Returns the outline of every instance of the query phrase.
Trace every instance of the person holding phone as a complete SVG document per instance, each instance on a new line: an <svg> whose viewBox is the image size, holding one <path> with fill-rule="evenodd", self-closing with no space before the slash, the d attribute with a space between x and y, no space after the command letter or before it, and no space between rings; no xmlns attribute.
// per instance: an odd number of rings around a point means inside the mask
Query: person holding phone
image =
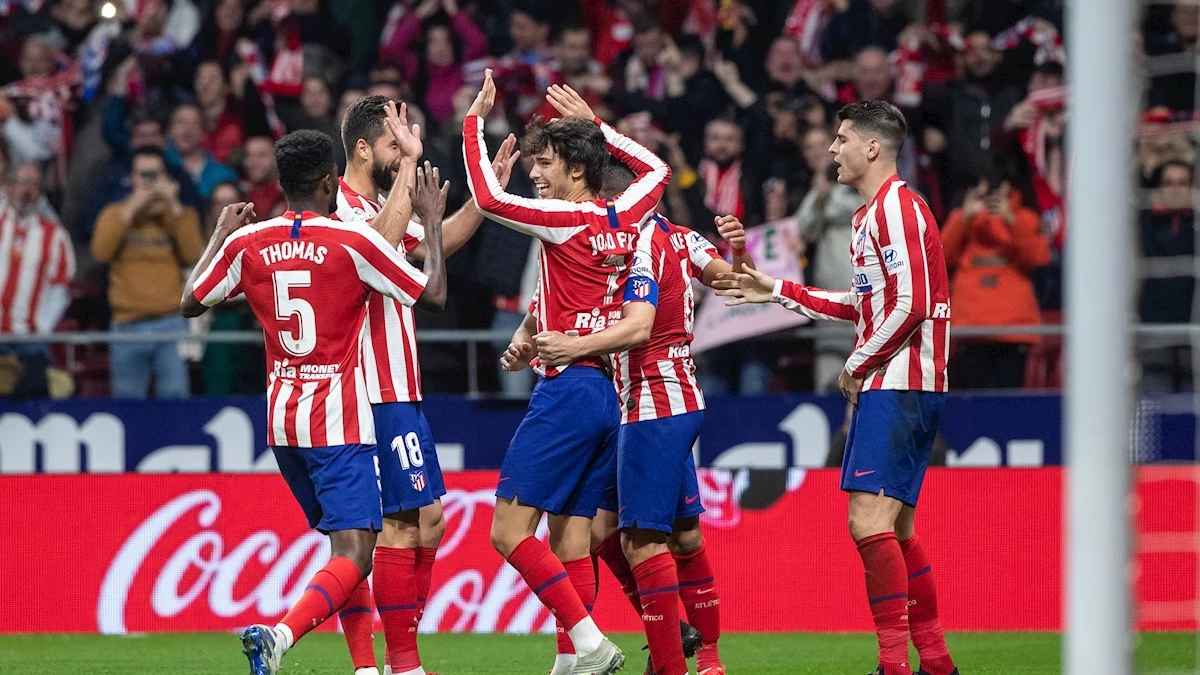
<svg viewBox="0 0 1200 675"><path fill-rule="evenodd" d="M109 205L99 215L91 243L91 252L97 262L109 265L109 300L112 311L112 331L126 333L183 333L187 331L186 321L178 314L178 300L183 288L182 271L199 261L204 246L197 211L180 203L179 184L168 175L162 150L146 145L133 150L131 177L132 191L126 199ZM139 399L148 397L152 375L156 395L161 398L182 398L191 394L188 370L174 342L114 342L109 349L113 397Z"/></svg>

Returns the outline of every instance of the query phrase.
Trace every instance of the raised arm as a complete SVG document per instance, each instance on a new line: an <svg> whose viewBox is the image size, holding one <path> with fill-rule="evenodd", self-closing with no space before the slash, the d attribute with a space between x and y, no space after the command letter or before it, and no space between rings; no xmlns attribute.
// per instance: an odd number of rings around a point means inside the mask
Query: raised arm
<svg viewBox="0 0 1200 675"><path fill-rule="evenodd" d="M861 379L872 370L887 363L907 342L911 335L931 313L929 290L929 276L924 247L924 234L927 227L937 227L927 207L914 196L896 190L885 197L883 223L867 233L875 247L895 253L895 257L887 266L886 274L892 277L889 284L895 288L895 301L886 303L881 317L876 317L877 327L869 340L853 352L848 359L845 370L856 379Z"/></svg>
<svg viewBox="0 0 1200 675"><path fill-rule="evenodd" d="M474 200L470 200L443 222L443 250L447 257L463 247L477 231L484 219L484 215ZM506 188L516 161L520 156L520 151L516 149L516 136L510 133L502 144L491 164L492 169L498 180L502 189ZM422 236L422 241L408 252L410 258L420 261L425 259L428 249Z"/></svg>
<svg viewBox="0 0 1200 675"><path fill-rule="evenodd" d="M410 127L407 122L407 106L402 103L398 112L394 101L388 101L385 105L385 126L389 131L402 154L396 182L391 195L381 210L370 223L371 227L381 234L393 247L399 247L404 241L406 232L413 213L413 205L408 192L415 178L418 161L423 152L420 126L415 124Z"/></svg>

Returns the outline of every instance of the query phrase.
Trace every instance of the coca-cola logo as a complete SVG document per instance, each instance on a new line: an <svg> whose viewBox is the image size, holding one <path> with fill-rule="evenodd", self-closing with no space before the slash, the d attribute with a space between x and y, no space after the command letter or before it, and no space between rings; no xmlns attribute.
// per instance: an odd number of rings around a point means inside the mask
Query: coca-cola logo
<svg viewBox="0 0 1200 675"><path fill-rule="evenodd" d="M306 528L295 505L271 502L273 508L261 512L262 497L229 490L224 497L240 506L227 507L216 490L196 489L175 496L151 513L127 537L105 570L97 605L97 627L104 634L123 634L131 631L208 628L233 628L251 623L274 621L299 599L308 580L329 560L328 538ZM447 526L435 570L436 582L421 622L421 631L532 632L553 630L553 619L511 566L492 550L488 535L495 502L492 488L450 490L442 499ZM735 472L701 471L700 492L707 510L703 520L708 527L731 528L742 520L735 500L739 484ZM286 490L269 491L273 497L285 497ZM544 523L538 534L545 537Z"/></svg>

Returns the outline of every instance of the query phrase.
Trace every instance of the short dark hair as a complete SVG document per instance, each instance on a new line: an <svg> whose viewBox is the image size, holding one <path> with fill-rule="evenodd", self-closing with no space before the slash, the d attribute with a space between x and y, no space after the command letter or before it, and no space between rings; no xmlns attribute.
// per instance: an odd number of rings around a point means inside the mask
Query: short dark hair
<svg viewBox="0 0 1200 675"><path fill-rule="evenodd" d="M1035 66L1033 73L1064 78L1065 76L1065 68L1060 62L1050 60L1042 63Z"/></svg>
<svg viewBox="0 0 1200 675"><path fill-rule="evenodd" d="M907 124L903 113L894 105L886 101L878 100L869 100L850 104L843 107L838 111L838 120L852 122L856 131L862 135L876 138L889 148L893 154L898 154L904 143L907 133Z"/></svg>
<svg viewBox="0 0 1200 675"><path fill-rule="evenodd" d="M341 128L341 134L345 152L348 157L352 154L357 141L361 138L371 145L384 134L385 107L389 99L381 95L367 95L358 99L348 107Z"/></svg>
<svg viewBox="0 0 1200 675"><path fill-rule="evenodd" d="M602 177L602 185L598 195L605 199L611 199L628 189L636 177L633 170L616 158L610 158L603 168Z"/></svg>
<svg viewBox="0 0 1200 675"><path fill-rule="evenodd" d="M703 61L706 55L706 49L704 44L698 37L688 34L682 34L675 38L675 45L683 57L693 57L699 60Z"/></svg>
<svg viewBox="0 0 1200 675"><path fill-rule="evenodd" d="M603 132L593 121L578 117L561 118L548 122L538 116L526 127L522 143L522 151L525 156L532 158L549 148L562 158L567 167L583 167L586 184L591 191L598 193L602 189L604 168L611 156L607 149Z"/></svg>
<svg viewBox="0 0 1200 675"><path fill-rule="evenodd" d="M1191 163L1181 159L1174 158L1163 161L1160 165L1156 166L1151 175L1151 183L1154 188L1158 188L1162 186L1162 182L1165 176L1166 170L1173 167L1183 169L1187 171L1189 176L1194 180L1194 167Z"/></svg>
<svg viewBox="0 0 1200 675"><path fill-rule="evenodd" d="M151 145L141 145L132 149L130 157L132 162L141 156L149 156L156 157L166 165L165 155L161 148Z"/></svg>
<svg viewBox="0 0 1200 675"><path fill-rule="evenodd" d="M336 170L332 138L323 132L312 130L299 130L286 135L275 143L275 158L278 169L280 185L288 201L310 197L319 183Z"/></svg>

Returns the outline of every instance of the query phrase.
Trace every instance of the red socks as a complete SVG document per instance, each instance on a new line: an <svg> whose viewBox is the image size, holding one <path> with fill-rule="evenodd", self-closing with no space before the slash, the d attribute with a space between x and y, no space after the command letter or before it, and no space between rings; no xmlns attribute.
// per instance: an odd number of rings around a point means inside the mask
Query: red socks
<svg viewBox="0 0 1200 675"><path fill-rule="evenodd" d="M588 613L592 611L596 595L597 582L591 556L580 559L564 562L563 565L574 588ZM560 621L556 621L557 654L575 654L574 647L566 630Z"/></svg>
<svg viewBox="0 0 1200 675"><path fill-rule="evenodd" d="M622 588L623 592L639 616L642 612L642 607L639 599L638 588L632 571L622 549L619 530L606 538L595 550L593 554L605 562Z"/></svg>
<svg viewBox="0 0 1200 675"><path fill-rule="evenodd" d="M370 586L367 580L363 579L355 589L339 613L339 618L343 628L344 634L355 669L375 667L376 661L373 643L375 607Z"/></svg>
<svg viewBox="0 0 1200 675"><path fill-rule="evenodd" d="M908 645L909 631L906 607L908 599L908 574L900 545L894 533L887 532L864 538L856 543L864 565L868 600L874 619L879 647L879 663L884 667L885 675L909 675L911 670L908 660Z"/></svg>
<svg viewBox="0 0 1200 675"><path fill-rule="evenodd" d="M421 666L417 645L416 557L416 551L412 549L392 548L377 546L374 555L374 595L385 633L389 664L394 672L405 672Z"/></svg>
<svg viewBox="0 0 1200 675"><path fill-rule="evenodd" d="M578 594L570 583L564 566L553 554L547 545L537 538L531 536L524 539L512 552L507 560L523 578L527 584L556 618L568 631L589 615ZM397 670L394 661L392 670Z"/></svg>
<svg viewBox="0 0 1200 675"><path fill-rule="evenodd" d="M643 609L642 618L648 642L654 670L657 675L684 675L688 673L679 634L679 584L674 561L669 553L663 552L639 564L633 571Z"/></svg>
<svg viewBox="0 0 1200 675"><path fill-rule="evenodd" d="M418 611L418 623L423 613L431 585L432 570L436 559L437 548L419 547L416 551L415 568Z"/></svg>
<svg viewBox="0 0 1200 675"><path fill-rule="evenodd" d="M708 668L720 665L717 643L720 636L720 599L715 587L715 576L706 554L706 548L703 544L697 550L685 555L674 557L679 581L679 594L682 599L688 622L699 631L702 637L702 646L697 653L697 670L702 671Z"/></svg>
<svg viewBox="0 0 1200 675"><path fill-rule="evenodd" d="M950 675L955 667L950 657L938 616L936 590L930 563L916 535L899 543L904 556L908 578L908 601L909 623L912 640L920 656L920 668L930 675Z"/></svg>
<svg viewBox="0 0 1200 675"><path fill-rule="evenodd" d="M334 614L336 610L344 604L365 576L353 561L344 557L334 557L320 570L313 576L300 599L280 621L292 631L293 641L297 641L305 634L313 629Z"/></svg>

